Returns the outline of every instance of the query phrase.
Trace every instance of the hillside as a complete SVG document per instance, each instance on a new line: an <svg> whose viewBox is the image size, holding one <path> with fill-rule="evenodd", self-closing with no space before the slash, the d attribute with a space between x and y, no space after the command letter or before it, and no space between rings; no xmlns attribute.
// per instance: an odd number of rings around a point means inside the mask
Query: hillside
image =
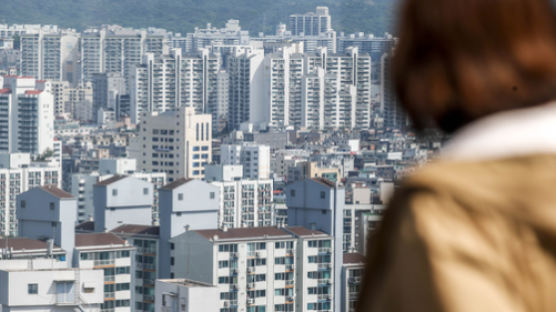
<svg viewBox="0 0 556 312"><path fill-rule="evenodd" d="M80 30L88 26L104 24L118 24L131 27L140 27L151 26L165 28L172 31L185 33L193 30L196 26L203 27L208 23L221 27L228 18L240 19L242 27L249 30L254 36L263 29L267 33L272 33L276 24L280 22L286 23L288 14L312 11L318 5L327 5L330 9L335 30L348 33L359 31L381 34L390 30L397 0L230 0L47 0L13 0L3 2L0 8L0 23L55 24Z"/></svg>

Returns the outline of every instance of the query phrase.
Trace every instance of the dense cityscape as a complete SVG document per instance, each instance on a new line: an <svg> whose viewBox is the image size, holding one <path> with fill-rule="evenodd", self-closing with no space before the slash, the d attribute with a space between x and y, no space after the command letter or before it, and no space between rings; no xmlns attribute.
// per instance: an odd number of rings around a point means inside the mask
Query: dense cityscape
<svg viewBox="0 0 556 312"><path fill-rule="evenodd" d="M368 234L373 232L399 179L429 160L442 144L442 137L434 133L417 136L397 103L392 85L391 60L398 39L389 34L336 33L327 7L318 6L313 12L293 14L271 34L252 34L242 29L239 20L229 20L222 29L208 24L184 35L157 28L132 29L116 25L104 25L79 31L51 25L0 25L0 291L0 311L216 311L220 312L355 311L366 253Z"/></svg>

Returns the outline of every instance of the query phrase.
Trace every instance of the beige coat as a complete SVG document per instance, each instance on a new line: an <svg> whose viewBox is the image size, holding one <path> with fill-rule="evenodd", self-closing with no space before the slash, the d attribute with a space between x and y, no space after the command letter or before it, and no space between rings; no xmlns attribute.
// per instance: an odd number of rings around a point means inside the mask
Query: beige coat
<svg viewBox="0 0 556 312"><path fill-rule="evenodd" d="M556 311L556 154L515 157L495 160L461 161L441 161L428 165L406 180L394 196L380 228L369 242L367 270L362 285L359 311L552 311Z"/></svg>

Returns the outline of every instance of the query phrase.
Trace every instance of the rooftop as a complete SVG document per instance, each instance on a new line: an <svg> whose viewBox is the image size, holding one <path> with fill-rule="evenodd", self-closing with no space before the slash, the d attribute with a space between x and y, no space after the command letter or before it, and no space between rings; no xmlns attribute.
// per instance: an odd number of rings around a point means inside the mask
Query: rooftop
<svg viewBox="0 0 556 312"><path fill-rule="evenodd" d="M291 236L291 234L282 229L275 227L258 227L254 228L234 228L225 230L221 229L201 230L194 231L199 234L208 239L213 239L216 235L219 240L231 240L235 239L258 238L267 238L278 237Z"/></svg>
<svg viewBox="0 0 556 312"><path fill-rule="evenodd" d="M77 233L75 236L75 246L78 247L103 246L112 245L124 245L127 243L113 233Z"/></svg>
<svg viewBox="0 0 556 312"><path fill-rule="evenodd" d="M181 178L177 180L168 184L164 185L161 189L166 190L172 190L193 180L194 179L192 179Z"/></svg>
<svg viewBox="0 0 556 312"><path fill-rule="evenodd" d="M157 226L136 225L132 224L124 224L110 231L111 233L120 234L134 234L151 235L158 236L159 234L159 227Z"/></svg>
<svg viewBox="0 0 556 312"><path fill-rule="evenodd" d="M46 185L39 187L43 190L51 194L52 195L61 199L64 198L74 198L71 194L59 188L55 185Z"/></svg>
<svg viewBox="0 0 556 312"><path fill-rule="evenodd" d="M298 236L308 236L323 235L327 235L327 234L323 232L318 230L314 230L308 229L304 227L287 227L286 229L294 234Z"/></svg>
<svg viewBox="0 0 556 312"><path fill-rule="evenodd" d="M26 238L2 238L0 241L0 249L6 247L15 251L34 250L47 250L47 243L44 241ZM57 246L55 249L59 249Z"/></svg>
<svg viewBox="0 0 556 312"><path fill-rule="evenodd" d="M128 176L122 175L114 175L114 176L105 180L101 181L96 184L98 186L106 186L116 182L123 179L127 177Z"/></svg>

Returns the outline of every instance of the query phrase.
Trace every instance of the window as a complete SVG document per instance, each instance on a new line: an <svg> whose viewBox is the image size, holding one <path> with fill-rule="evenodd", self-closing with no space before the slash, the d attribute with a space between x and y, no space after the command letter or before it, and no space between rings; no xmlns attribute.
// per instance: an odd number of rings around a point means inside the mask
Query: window
<svg viewBox="0 0 556 312"><path fill-rule="evenodd" d="M210 192L210 199L214 199L215 197L215 192Z"/></svg>
<svg viewBox="0 0 556 312"><path fill-rule="evenodd" d="M21 208L26 208L26 201L25 200L21 200L20 205Z"/></svg>
<svg viewBox="0 0 556 312"><path fill-rule="evenodd" d="M183 193L178 193L178 200L181 201L182 201L184 197Z"/></svg>
<svg viewBox="0 0 556 312"><path fill-rule="evenodd" d="M50 202L49 206L50 208L50 210L54 210L55 208L55 203L54 202Z"/></svg>
<svg viewBox="0 0 556 312"><path fill-rule="evenodd" d="M112 192L112 196L117 196L118 192L117 193L117 189L113 189Z"/></svg>
<svg viewBox="0 0 556 312"><path fill-rule="evenodd" d="M148 195L149 193L149 189L147 188L143 188L143 193L144 195Z"/></svg>
<svg viewBox="0 0 556 312"><path fill-rule="evenodd" d="M323 191L320 192L320 197L321 199L325 199L326 195L325 197L325 192Z"/></svg>
<svg viewBox="0 0 556 312"><path fill-rule="evenodd" d="M295 190L291 189L293 190L290 190L290 195L291 197L295 197Z"/></svg>
<svg viewBox="0 0 556 312"><path fill-rule="evenodd" d="M28 294L38 294L38 284L34 283L32 284L28 284Z"/></svg>

